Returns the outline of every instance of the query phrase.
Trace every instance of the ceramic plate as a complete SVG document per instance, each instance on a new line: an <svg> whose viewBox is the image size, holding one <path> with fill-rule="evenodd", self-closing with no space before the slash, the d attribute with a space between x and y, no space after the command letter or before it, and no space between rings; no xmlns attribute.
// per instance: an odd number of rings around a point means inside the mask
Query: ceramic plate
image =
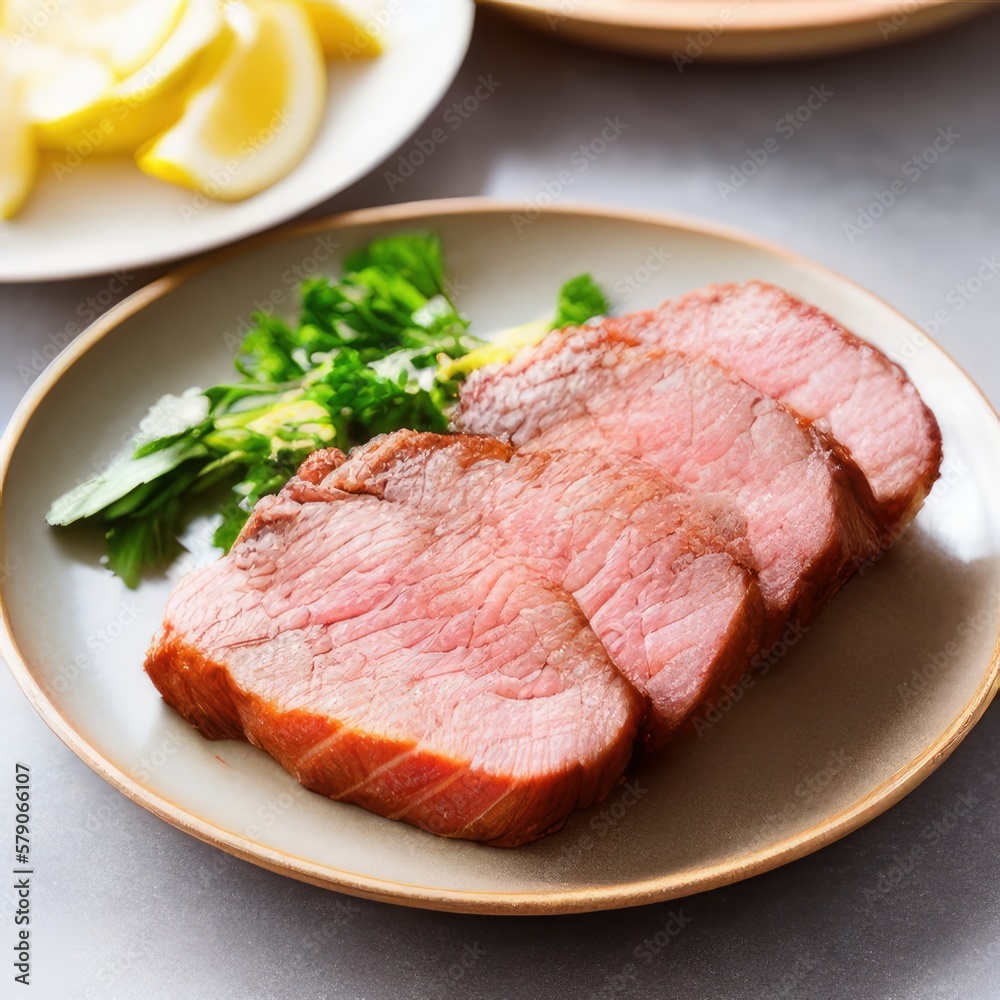
<svg viewBox="0 0 1000 1000"><path fill-rule="evenodd" d="M238 203L211 202L192 191L158 181L140 172L130 157L75 157L73 150L43 160L38 185L16 220L0 224L0 282L61 279L135 268L204 251L276 225L335 195L371 170L409 137L437 104L457 72L469 44L474 12L472 0L373 0L372 9L386 51L378 59L329 64L328 97L324 118L312 148L294 171L260 194Z"/></svg>
<svg viewBox="0 0 1000 1000"><path fill-rule="evenodd" d="M987 10L993 0L764 0L482 0L535 27L596 46L674 58L682 69L693 60L763 60L804 57L866 48L928 32Z"/></svg>
<svg viewBox="0 0 1000 1000"><path fill-rule="evenodd" d="M153 283L124 302L74 342L33 385L3 439L4 656L36 709L67 744L116 788L192 835L268 868L343 891L426 907L497 913L550 913L622 906L669 898L736 881L811 852L861 825L902 797L945 759L984 710L996 686L1000 571L1000 432L993 409L956 365L903 316L847 279L760 242L686 220L584 209L555 209L528 221L519 207L476 199L372 209L257 238ZM304 791L264 753L240 742L207 742L163 704L140 667L172 583L164 578L130 592L98 564L101 541L85 531L50 530L42 518L51 500L106 461L160 394L226 379L237 335L257 302L292 309L292 270L336 270L340 256L374 235L431 226L441 234L460 303L481 332L545 314L562 279L586 269L618 297L618 309L646 307L707 282L762 278L813 302L904 363L943 427L945 472L916 521L885 559L852 581L806 630L788 633L773 657L760 664L739 703L722 705L712 725L629 777L601 806L572 817L564 831L510 851L444 839Z"/></svg>

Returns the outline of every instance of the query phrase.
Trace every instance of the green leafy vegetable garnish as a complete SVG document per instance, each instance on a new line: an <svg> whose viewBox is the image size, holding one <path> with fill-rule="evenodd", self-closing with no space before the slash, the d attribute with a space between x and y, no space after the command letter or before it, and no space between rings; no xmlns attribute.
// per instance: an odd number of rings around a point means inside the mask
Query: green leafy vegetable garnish
<svg viewBox="0 0 1000 1000"><path fill-rule="evenodd" d="M553 316L497 335L496 346L469 336L469 323L447 295L440 241L432 232L383 238L347 256L341 279L314 278L302 283L299 324L257 314L234 363L238 377L232 383L161 398L151 409L128 448L103 471L57 499L46 516L51 525L67 525L85 518L104 526L108 565L130 587L137 586L144 572L165 565L180 551L178 536L194 513L214 509L222 517L212 540L228 552L258 499L281 489L308 453L325 446L346 450L376 435L403 428L445 432L449 423L446 409L457 397L458 379L480 365L510 358L519 346L537 342L551 328L580 323L608 311L607 299L587 274L574 278L561 288ZM215 491L228 488L229 499L220 504Z"/></svg>
<svg viewBox="0 0 1000 1000"><path fill-rule="evenodd" d="M605 315L610 311L610 305L603 292L589 274L581 274L565 283L559 290L555 317L551 325L553 329L582 325L593 317Z"/></svg>

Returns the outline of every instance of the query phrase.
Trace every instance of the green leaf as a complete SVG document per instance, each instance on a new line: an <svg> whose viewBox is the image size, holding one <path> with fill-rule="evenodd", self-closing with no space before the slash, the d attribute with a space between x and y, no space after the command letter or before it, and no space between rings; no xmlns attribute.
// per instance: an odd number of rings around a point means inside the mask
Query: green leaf
<svg viewBox="0 0 1000 1000"><path fill-rule="evenodd" d="M347 256L344 266L348 272L358 272L370 268L376 268L388 274L398 275L414 286L426 299L445 292L442 249L439 237L434 232L419 232L389 237L374 241L366 247Z"/></svg>
<svg viewBox="0 0 1000 1000"><path fill-rule="evenodd" d="M49 509L46 519L50 525L67 525L77 520L95 515L125 497L138 487L154 482L172 471L197 452L180 443L137 459L126 454L101 473L84 482L57 499Z"/></svg>
<svg viewBox="0 0 1000 1000"><path fill-rule="evenodd" d="M171 472L183 462L204 452L193 429L202 425L208 406L207 402L197 390L190 390L181 396L165 395L154 404L140 423L131 443L111 460L103 471L75 487L57 499L49 509L45 519L52 525L67 525L77 520L95 515L125 497L141 485L150 483Z"/></svg>
<svg viewBox="0 0 1000 1000"><path fill-rule="evenodd" d="M593 317L606 315L610 310L610 305L603 292L593 279L590 274L584 273L569 280L560 288L557 300L556 314L552 324L553 329L581 325Z"/></svg>
<svg viewBox="0 0 1000 1000"><path fill-rule="evenodd" d="M254 318L254 325L245 336L240 353L234 363L236 370L249 379L261 382L276 383L300 377L303 373L303 369L292 356L299 343L297 337L285 323L272 317L256 314Z"/></svg>
<svg viewBox="0 0 1000 1000"><path fill-rule="evenodd" d="M174 558L181 548L176 536L179 529L181 505L177 498L144 517L125 517L114 521L106 531L107 565L131 590L138 586L144 571L154 567L164 566Z"/></svg>
<svg viewBox="0 0 1000 1000"><path fill-rule="evenodd" d="M240 507L237 502L234 500L221 508L222 520L213 533L213 545L228 553L249 517L249 512Z"/></svg>

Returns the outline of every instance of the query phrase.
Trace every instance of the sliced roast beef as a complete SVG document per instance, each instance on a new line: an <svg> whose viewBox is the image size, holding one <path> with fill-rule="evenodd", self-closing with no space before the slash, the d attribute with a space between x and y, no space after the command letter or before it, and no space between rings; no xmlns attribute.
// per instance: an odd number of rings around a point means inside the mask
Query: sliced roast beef
<svg viewBox="0 0 1000 1000"><path fill-rule="evenodd" d="M660 346L712 358L831 435L847 450L867 477L881 507L883 520L890 529L897 529L913 518L937 477L941 460L941 436L936 420L905 373L874 346L852 335L825 313L768 284L754 281L741 285L710 286L664 303L659 309L615 320L614 328L651 346Z"/></svg>
<svg viewBox="0 0 1000 1000"><path fill-rule="evenodd" d="M606 326L552 333L539 346L520 352L512 362L475 371L465 383L454 422L463 431L506 435L524 454L561 448L625 455L640 459L693 490L728 494L744 512L769 619L765 642L790 618L804 621L813 615L860 563L878 553L879 513L863 476L849 463L840 461L819 434L774 401L713 362L657 348L639 348Z"/></svg>
<svg viewBox="0 0 1000 1000"><path fill-rule="evenodd" d="M462 457L479 438L396 433L359 450L333 480L340 488L374 490L394 502L413 502L451 533L461 514L470 517L479 542L525 565L573 595L618 668L650 702L642 731L647 747L659 746L686 723L699 706L742 673L761 636L762 602L755 576L746 568L754 563L743 516L727 497L693 494L648 465L617 457L603 447L594 453L584 447L514 452L504 468L485 464L467 468Z"/></svg>
<svg viewBox="0 0 1000 1000"><path fill-rule="evenodd" d="M210 738L244 737L266 750L310 789L443 834L512 846L560 826L571 811L604 797L624 770L641 717L652 743L679 727L723 683L739 674L760 637L761 605L739 514L724 499L693 495L627 461L582 450L520 456L496 439L398 432L358 450L344 463L339 453L317 453L280 494L261 501L229 556L185 578L172 596L145 667L165 700Z"/></svg>

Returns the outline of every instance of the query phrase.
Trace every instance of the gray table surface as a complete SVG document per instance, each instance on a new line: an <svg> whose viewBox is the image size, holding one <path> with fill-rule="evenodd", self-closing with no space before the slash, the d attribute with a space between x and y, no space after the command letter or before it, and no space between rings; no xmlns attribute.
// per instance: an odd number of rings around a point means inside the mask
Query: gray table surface
<svg viewBox="0 0 1000 1000"><path fill-rule="evenodd" d="M995 705L942 768L890 812L825 850L754 880L680 901L626 911L570 917L506 919L439 914L350 899L258 869L185 836L116 793L63 746L31 710L7 671L0 673L4 773L25 760L35 776L34 985L16 988L5 959L0 996L115 998L210 998L613 997L997 998L1000 994L1000 710ZM937 324L939 341L977 380L994 404L1000 403L1000 283L966 284L1000 249L1000 133L998 87L999 13L906 45L828 60L756 67L676 66L587 51L512 27L491 12L480 12L469 57L448 95L418 134L430 132L452 104L473 92L482 74L500 85L429 162L391 192L384 175L396 156L321 211L469 193L532 200L566 167L574 150L599 134L606 116L627 124L620 139L574 180L563 199L690 213L750 230L848 274L922 324ZM26 387L35 355L109 287L107 277L41 286L0 287L0 419L7 420ZM970 814L873 904L870 891L962 794L971 797ZM871 227L852 240L844 225L898 178L907 190ZM774 135L777 146L761 169L734 192L720 189L740 162ZM665 926L673 913L690 921L659 955L638 961L634 952ZM777 122L805 102L813 87L830 95L798 130L776 130ZM926 171L915 159L942 133L953 138ZM155 275L152 271L133 276L128 292Z"/></svg>

